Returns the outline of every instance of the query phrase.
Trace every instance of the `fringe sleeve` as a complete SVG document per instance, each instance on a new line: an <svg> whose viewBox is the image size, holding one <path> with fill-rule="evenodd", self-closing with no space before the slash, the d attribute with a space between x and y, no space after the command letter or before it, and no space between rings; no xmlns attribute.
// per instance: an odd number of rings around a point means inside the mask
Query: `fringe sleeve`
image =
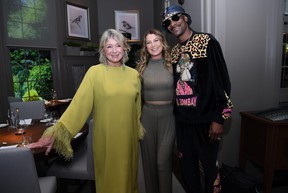
<svg viewBox="0 0 288 193"><path fill-rule="evenodd" d="M144 138L145 133L145 129L142 124L141 122L141 118L142 104L141 89L141 85L140 74L138 77L138 94L136 100L136 109L138 126L138 139L141 140Z"/></svg>
<svg viewBox="0 0 288 193"><path fill-rule="evenodd" d="M53 146L56 151L60 156L64 157L65 160L70 160L73 156L73 150L71 145L71 141L73 137L66 128L61 122L58 122L58 123L53 126L52 126L45 130L45 131L42 136L43 137L47 136L51 136L56 139L54 143Z"/></svg>
<svg viewBox="0 0 288 193"><path fill-rule="evenodd" d="M143 139L145 134L145 130L141 122L140 122L138 127L139 129L138 137L140 141L141 140Z"/></svg>

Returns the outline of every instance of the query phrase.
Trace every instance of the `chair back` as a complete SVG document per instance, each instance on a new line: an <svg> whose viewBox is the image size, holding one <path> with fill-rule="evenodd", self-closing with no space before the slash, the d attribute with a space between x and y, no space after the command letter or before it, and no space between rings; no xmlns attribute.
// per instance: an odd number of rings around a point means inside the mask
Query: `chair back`
<svg viewBox="0 0 288 193"><path fill-rule="evenodd" d="M45 101L43 100L36 100L38 101L16 102L11 102L10 105L10 110L15 113L16 112L16 108L19 108L19 118L22 119L30 119L28 118L35 119L42 119L43 117L45 106Z"/></svg>
<svg viewBox="0 0 288 193"><path fill-rule="evenodd" d="M90 180L95 180L94 164L93 143L93 120L92 118L89 122L89 132L87 136L87 170L89 175L88 178Z"/></svg>
<svg viewBox="0 0 288 193"><path fill-rule="evenodd" d="M19 102L24 101L20 98L12 96L8 96L8 99L9 103L14 102Z"/></svg>
<svg viewBox="0 0 288 193"><path fill-rule="evenodd" d="M59 158L53 161L50 166L47 171L47 175L51 176L49 175L55 176L58 178L68 179L72 179L91 180L91 181L95 180L94 168L93 147L93 121L92 118L89 122L89 132L84 142L77 147L74 151L74 154L72 160L68 161L63 160L65 159Z"/></svg>
<svg viewBox="0 0 288 193"><path fill-rule="evenodd" d="M41 193L35 164L33 155L29 149L25 148L11 148L7 149L0 149L0 184L1 192L6 193Z"/></svg>

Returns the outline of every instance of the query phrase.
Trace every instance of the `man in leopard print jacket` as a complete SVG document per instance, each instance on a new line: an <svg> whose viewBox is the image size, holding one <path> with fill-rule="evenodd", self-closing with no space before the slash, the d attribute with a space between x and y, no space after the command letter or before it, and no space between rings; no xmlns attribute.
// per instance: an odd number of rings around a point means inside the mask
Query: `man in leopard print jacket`
<svg viewBox="0 0 288 193"><path fill-rule="evenodd" d="M192 21L190 15L186 13L182 7L177 5L173 5L165 9L163 16L162 28L178 38L179 43L174 46L171 54L174 73L174 79L176 95L176 100L174 110L176 121L176 127L178 156L180 157L181 169L183 176L186 192L193 193L201 193L199 166L201 162L205 175L205 187L206 193L215 193L221 191L221 187L217 163L218 147L224 131L224 121L230 117L233 105L229 97L231 88L229 75L219 42L211 34L196 32L190 26Z"/></svg>

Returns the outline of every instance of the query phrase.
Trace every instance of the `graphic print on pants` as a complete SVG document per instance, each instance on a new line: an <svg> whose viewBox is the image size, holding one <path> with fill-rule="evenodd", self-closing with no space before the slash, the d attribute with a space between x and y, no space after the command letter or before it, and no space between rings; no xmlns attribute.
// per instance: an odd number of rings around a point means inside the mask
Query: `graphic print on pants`
<svg viewBox="0 0 288 193"><path fill-rule="evenodd" d="M198 96L193 93L193 88L190 86L198 84L197 83L197 73L194 64L191 60L189 55L184 53L185 54L182 54L180 59L176 67L176 73L180 73L178 82L177 80L176 94L176 98L177 106L179 106L196 107L197 105L197 97Z"/></svg>

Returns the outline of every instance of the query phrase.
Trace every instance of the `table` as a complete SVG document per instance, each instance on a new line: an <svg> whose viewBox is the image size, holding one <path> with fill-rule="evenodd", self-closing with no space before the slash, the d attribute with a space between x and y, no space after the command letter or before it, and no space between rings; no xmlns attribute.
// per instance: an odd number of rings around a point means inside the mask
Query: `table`
<svg viewBox="0 0 288 193"><path fill-rule="evenodd" d="M288 169L288 120L277 121L273 121L257 115L253 112L240 112L241 118L240 151L239 149L239 166L244 169L246 165L246 161L248 160L252 161L260 166L264 169L263 174L263 193L270 193L271 191L274 174L276 170Z"/></svg>
<svg viewBox="0 0 288 193"><path fill-rule="evenodd" d="M15 135L16 129L14 128L4 127L6 128L0 128L0 146L5 145L10 145L21 144L22 142L23 136L21 135ZM42 123L38 120L33 120L31 125L27 126L25 130L25 134L23 135L27 135L32 136L32 142L36 142L41 137L43 133L49 126L48 126L44 123ZM88 124L85 124L81 130L80 132L82 133L79 137L75 138L72 139L71 144L73 148L78 147L76 146L83 142L87 135L89 130L88 128ZM48 157L44 155L45 151L44 149L36 149L38 150L33 150L33 154L36 159L43 159L44 156L46 160L47 159L55 156L55 152L51 152Z"/></svg>
<svg viewBox="0 0 288 193"><path fill-rule="evenodd" d="M53 111L57 111L60 117L69 105L71 103L72 99L63 99L61 100L56 100L46 101L45 104L45 108L52 112Z"/></svg>

